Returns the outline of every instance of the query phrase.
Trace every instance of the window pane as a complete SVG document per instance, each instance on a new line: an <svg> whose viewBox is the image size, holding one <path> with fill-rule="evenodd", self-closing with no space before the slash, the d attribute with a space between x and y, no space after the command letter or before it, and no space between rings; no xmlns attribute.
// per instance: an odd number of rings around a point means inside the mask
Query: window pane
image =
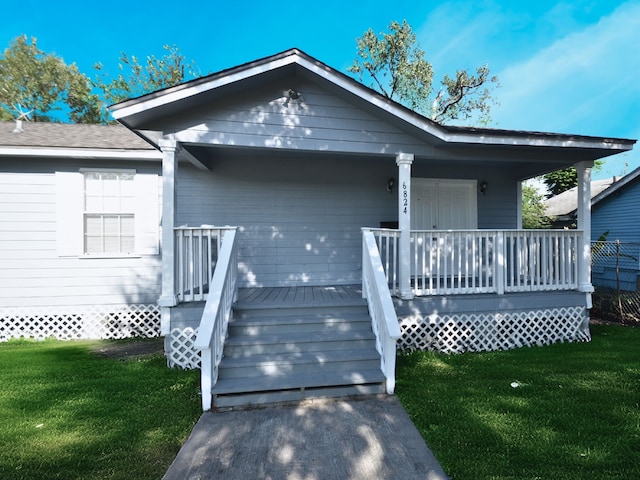
<svg viewBox="0 0 640 480"><path fill-rule="evenodd" d="M121 237L121 252L124 253L134 253L135 249L135 240L133 236L125 236Z"/></svg>
<svg viewBox="0 0 640 480"><path fill-rule="evenodd" d="M85 254L96 254L103 253L102 248L102 236L93 236L87 235L85 238Z"/></svg>
<svg viewBox="0 0 640 480"><path fill-rule="evenodd" d="M104 234L111 236L116 235L116 236L120 234L120 224L118 216L110 216L104 215Z"/></svg>
<svg viewBox="0 0 640 480"><path fill-rule="evenodd" d="M120 233L124 236L133 236L135 233L135 224L133 215L122 215L121 218L121 228Z"/></svg>
<svg viewBox="0 0 640 480"><path fill-rule="evenodd" d="M85 232L87 236L92 235L102 235L102 216L91 216L87 215L85 218Z"/></svg>
<svg viewBox="0 0 640 480"><path fill-rule="evenodd" d="M116 196L106 196L103 198L104 206L103 211L111 213L116 212L121 212L120 202L120 198Z"/></svg>
<svg viewBox="0 0 640 480"><path fill-rule="evenodd" d="M127 253L120 250L120 236L106 236L104 239L104 253Z"/></svg>

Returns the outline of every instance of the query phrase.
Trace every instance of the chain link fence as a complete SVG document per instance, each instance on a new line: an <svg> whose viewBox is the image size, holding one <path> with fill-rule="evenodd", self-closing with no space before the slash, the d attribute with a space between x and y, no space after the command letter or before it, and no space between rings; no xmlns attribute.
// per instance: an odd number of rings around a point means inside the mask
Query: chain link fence
<svg viewBox="0 0 640 480"><path fill-rule="evenodd" d="M614 242L597 241L592 243L592 282L594 286L592 317L597 317L603 320L635 325L640 325L640 243L614 241Z"/></svg>

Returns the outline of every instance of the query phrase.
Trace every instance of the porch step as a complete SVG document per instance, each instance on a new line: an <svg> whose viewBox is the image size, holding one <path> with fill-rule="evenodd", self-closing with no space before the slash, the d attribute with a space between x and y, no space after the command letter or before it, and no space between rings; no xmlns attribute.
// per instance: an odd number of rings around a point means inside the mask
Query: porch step
<svg viewBox="0 0 640 480"><path fill-rule="evenodd" d="M218 381L213 390L213 404L218 407L290 401L313 397L377 394L383 392L385 379L380 369L380 357L375 347L375 340L366 306L360 299L349 299L344 301L318 302L308 305L292 303L266 304L237 303L234 307L234 316L229 325L229 333L219 368Z"/></svg>

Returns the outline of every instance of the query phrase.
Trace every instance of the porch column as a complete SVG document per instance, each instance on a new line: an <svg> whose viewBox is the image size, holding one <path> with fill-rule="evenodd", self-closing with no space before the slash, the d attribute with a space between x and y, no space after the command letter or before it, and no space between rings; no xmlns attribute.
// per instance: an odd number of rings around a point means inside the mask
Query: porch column
<svg viewBox="0 0 640 480"><path fill-rule="evenodd" d="M411 270L410 258L411 258L410 240L411 222L411 166L414 160L414 154L399 153L396 158L396 163L399 169L398 178L398 192L399 196L398 201L398 217L400 234L399 249L399 279L400 295L402 299L409 299L413 298L413 293L410 282Z"/></svg>
<svg viewBox="0 0 640 480"><path fill-rule="evenodd" d="M162 218L161 222L162 240L162 292L157 304L161 307L161 335L169 334L169 308L178 304L175 289L174 256L175 252L174 239L176 192L176 183L178 167L178 158L180 151L180 145L174 140L163 139L158 143L163 154L162 163Z"/></svg>
<svg viewBox="0 0 640 480"><path fill-rule="evenodd" d="M590 293L594 291L591 281L591 168L593 165L593 161L584 161L576 164L578 183L577 228L581 231L578 255L578 283L580 291Z"/></svg>

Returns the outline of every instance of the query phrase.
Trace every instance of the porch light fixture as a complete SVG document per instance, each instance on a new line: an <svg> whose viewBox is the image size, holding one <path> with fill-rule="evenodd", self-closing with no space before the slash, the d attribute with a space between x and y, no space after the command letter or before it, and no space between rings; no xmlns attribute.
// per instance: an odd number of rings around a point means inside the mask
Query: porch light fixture
<svg viewBox="0 0 640 480"><path fill-rule="evenodd" d="M395 179L392 177L388 179L387 184L387 190L391 193L393 190L395 183Z"/></svg>
<svg viewBox="0 0 640 480"><path fill-rule="evenodd" d="M486 191L488 187L488 182L483 180L480 184L479 187L479 189L483 196L486 194Z"/></svg>
<svg viewBox="0 0 640 480"><path fill-rule="evenodd" d="M288 89L285 93L286 100L285 101L284 106L288 108L290 101L297 102L302 101L302 97L301 93L297 91L292 89Z"/></svg>

